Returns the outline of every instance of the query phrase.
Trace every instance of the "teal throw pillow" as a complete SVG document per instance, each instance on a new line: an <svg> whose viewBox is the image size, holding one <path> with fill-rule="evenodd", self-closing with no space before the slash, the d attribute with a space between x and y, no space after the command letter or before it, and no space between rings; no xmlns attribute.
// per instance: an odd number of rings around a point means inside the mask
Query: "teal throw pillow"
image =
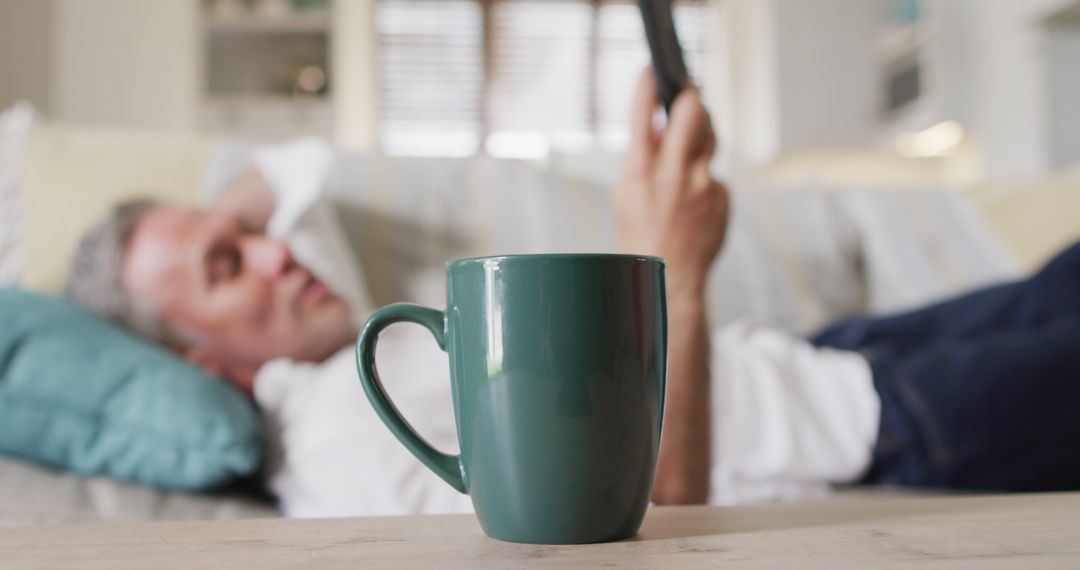
<svg viewBox="0 0 1080 570"><path fill-rule="evenodd" d="M0 452L86 475L101 475L169 489L194 490L216 486L257 471L261 460L262 444L259 416L251 402L227 383L213 378L161 348L141 340L66 301L12 288L1 288L0 293Z"/></svg>

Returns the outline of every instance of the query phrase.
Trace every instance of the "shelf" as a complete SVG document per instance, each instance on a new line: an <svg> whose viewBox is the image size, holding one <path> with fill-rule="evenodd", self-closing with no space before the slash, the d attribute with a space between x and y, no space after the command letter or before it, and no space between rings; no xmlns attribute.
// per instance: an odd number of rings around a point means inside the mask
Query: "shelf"
<svg viewBox="0 0 1080 570"><path fill-rule="evenodd" d="M205 29L212 32L233 33L326 33L329 29L330 20L328 12L318 14L271 17L250 16L240 17L208 17L204 22Z"/></svg>
<svg viewBox="0 0 1080 570"><path fill-rule="evenodd" d="M201 122L203 129L214 134L229 135L245 135L263 138L287 138L311 134L330 137L333 131L332 104L328 98L293 98L286 96L264 95L246 96L209 96L203 99Z"/></svg>
<svg viewBox="0 0 1080 570"><path fill-rule="evenodd" d="M285 94L267 93L263 94L204 94L204 101L213 104L240 105L310 105L324 103L328 103L331 98L327 95L320 95L295 97Z"/></svg>

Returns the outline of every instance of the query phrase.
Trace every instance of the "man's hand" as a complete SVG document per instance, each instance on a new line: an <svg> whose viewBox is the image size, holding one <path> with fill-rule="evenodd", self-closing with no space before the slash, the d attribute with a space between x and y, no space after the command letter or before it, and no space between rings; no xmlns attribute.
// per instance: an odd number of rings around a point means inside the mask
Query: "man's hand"
<svg viewBox="0 0 1080 570"><path fill-rule="evenodd" d="M665 259L668 290L668 344L669 348L665 421L652 496L656 504L689 504L706 502L709 493L711 436L709 416L709 350L705 314L705 284L710 267L723 244L729 212L728 190L709 175L709 164L717 144L708 115L695 88L684 89L674 102L666 131L658 133L653 130L652 117L658 105L652 70L646 69L639 82L632 117L632 143L625 160L624 172L613 193L619 236L624 252L654 255Z"/></svg>
<svg viewBox="0 0 1080 570"><path fill-rule="evenodd" d="M708 111L703 107L697 89L686 87L674 102L667 127L661 134L653 129L652 117L658 106L654 76L651 69L645 69L638 83L632 115L632 141L625 159L622 177L615 187L613 196L621 247L626 252L664 257L667 267L669 293L674 296L702 294L708 270L723 245L729 212L728 192L725 186L710 177L709 165L716 148L716 141Z"/></svg>

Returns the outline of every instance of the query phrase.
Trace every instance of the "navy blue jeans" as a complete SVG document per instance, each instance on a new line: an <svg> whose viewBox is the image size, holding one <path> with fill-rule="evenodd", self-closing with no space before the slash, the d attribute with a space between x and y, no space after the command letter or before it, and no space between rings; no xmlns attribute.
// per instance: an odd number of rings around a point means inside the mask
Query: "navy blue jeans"
<svg viewBox="0 0 1080 570"><path fill-rule="evenodd" d="M966 489L1024 491L1080 489L1080 246L1079 242L1066 249L1031 278L987 288L908 313L881 317L860 317L834 324L812 338L815 345L860 351L870 361L874 384L883 404L879 436L865 483Z"/></svg>

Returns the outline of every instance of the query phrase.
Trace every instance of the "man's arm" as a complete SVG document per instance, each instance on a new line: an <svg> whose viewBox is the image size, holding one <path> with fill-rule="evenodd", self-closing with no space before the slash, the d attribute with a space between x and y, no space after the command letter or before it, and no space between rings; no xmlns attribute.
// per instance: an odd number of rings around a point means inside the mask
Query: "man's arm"
<svg viewBox="0 0 1080 570"><path fill-rule="evenodd" d="M658 504L689 504L706 502L709 493L710 449L708 336L705 318L705 285L709 268L723 245L729 209L727 189L709 175L709 164L716 146L710 118L694 88L685 88L674 103L666 130L662 133L655 132L651 121L658 104L652 70L645 70L639 82L633 110L631 144L621 178L614 189L613 196L621 247L627 252L660 256L665 259L668 293L669 363L664 430L652 498Z"/></svg>
<svg viewBox="0 0 1080 570"><path fill-rule="evenodd" d="M215 204L215 209L231 214L239 218L246 230L253 232L264 232L276 205L275 197L260 172L256 168L251 168L232 181Z"/></svg>

